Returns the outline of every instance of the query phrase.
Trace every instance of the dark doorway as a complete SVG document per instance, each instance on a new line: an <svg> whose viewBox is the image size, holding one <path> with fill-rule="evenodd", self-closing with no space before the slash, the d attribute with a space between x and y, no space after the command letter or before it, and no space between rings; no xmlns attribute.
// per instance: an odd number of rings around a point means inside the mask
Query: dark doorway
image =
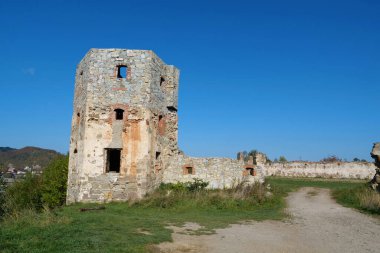
<svg viewBox="0 0 380 253"><path fill-rule="evenodd" d="M107 149L107 157L106 172L115 172L119 173L120 171L121 149Z"/></svg>

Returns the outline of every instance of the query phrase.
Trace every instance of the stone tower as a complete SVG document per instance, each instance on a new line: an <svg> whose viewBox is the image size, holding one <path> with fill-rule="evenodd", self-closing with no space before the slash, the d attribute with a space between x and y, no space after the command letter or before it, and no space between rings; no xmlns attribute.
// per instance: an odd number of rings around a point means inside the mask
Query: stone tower
<svg viewBox="0 0 380 253"><path fill-rule="evenodd" d="M178 155L177 138L177 101L179 70L173 66L167 65L153 52L144 50L110 49L91 49L78 65L76 73L74 105L71 132L67 203L80 202L94 202L126 200L140 197L156 187L162 180L164 171L172 157Z"/></svg>

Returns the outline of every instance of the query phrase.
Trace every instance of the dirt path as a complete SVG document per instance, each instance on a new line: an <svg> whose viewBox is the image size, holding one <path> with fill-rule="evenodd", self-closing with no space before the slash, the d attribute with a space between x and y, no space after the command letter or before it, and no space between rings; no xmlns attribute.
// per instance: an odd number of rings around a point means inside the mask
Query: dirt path
<svg viewBox="0 0 380 253"><path fill-rule="evenodd" d="M216 234L199 236L180 234L187 229L197 229L197 224L189 224L184 228L174 228L173 243L163 243L158 246L157 252L185 252L232 253L236 252L243 253L263 252L274 253L278 252L285 253L305 252L309 253L343 252L347 253L372 252L380 252L380 220L339 205L330 197L329 189L303 188L296 192L291 193L287 199L289 212L291 216L290 220L284 222L278 221L251 222L247 224L234 224L227 228L216 230Z"/></svg>

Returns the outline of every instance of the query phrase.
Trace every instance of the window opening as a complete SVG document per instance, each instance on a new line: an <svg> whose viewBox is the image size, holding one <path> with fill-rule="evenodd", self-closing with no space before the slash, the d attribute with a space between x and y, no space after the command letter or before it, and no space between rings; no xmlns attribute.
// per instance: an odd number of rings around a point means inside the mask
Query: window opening
<svg viewBox="0 0 380 253"><path fill-rule="evenodd" d="M189 167L191 166L185 168L188 175L189 174L193 174L193 167Z"/></svg>
<svg viewBox="0 0 380 253"><path fill-rule="evenodd" d="M115 112L115 116L116 120L122 120L123 118L123 116L124 110L120 109L116 109L114 110Z"/></svg>
<svg viewBox="0 0 380 253"><path fill-rule="evenodd" d="M160 86L161 88L164 82L165 82L165 78L163 77L161 77L160 80Z"/></svg>
<svg viewBox="0 0 380 253"><path fill-rule="evenodd" d="M127 76L128 70L127 66L123 65L119 66L118 65L118 69L117 78L126 78Z"/></svg>
<svg viewBox="0 0 380 253"><path fill-rule="evenodd" d="M251 176L255 176L256 172L255 174L254 168L246 168L246 169L249 173Z"/></svg>
<svg viewBox="0 0 380 253"><path fill-rule="evenodd" d="M76 124L79 124L80 120L80 114L81 113L77 112Z"/></svg>
<svg viewBox="0 0 380 253"><path fill-rule="evenodd" d="M114 172L119 173L120 171L121 152L121 150L119 149L107 149L107 159L106 168L106 172Z"/></svg>
<svg viewBox="0 0 380 253"><path fill-rule="evenodd" d="M167 106L167 109L171 112L177 112L177 109L173 106Z"/></svg>
<svg viewBox="0 0 380 253"><path fill-rule="evenodd" d="M156 152L156 160L158 160L160 156L161 152Z"/></svg>

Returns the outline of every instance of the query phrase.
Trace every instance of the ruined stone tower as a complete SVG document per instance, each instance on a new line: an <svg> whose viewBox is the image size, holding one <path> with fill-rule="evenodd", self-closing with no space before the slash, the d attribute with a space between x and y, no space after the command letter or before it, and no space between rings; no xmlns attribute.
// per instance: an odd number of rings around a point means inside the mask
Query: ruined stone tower
<svg viewBox="0 0 380 253"><path fill-rule="evenodd" d="M67 203L80 202L96 202L120 200L125 200L142 196L147 192L154 188L162 181L164 168L168 165L170 158L178 153L177 142L177 99L179 71L174 66L166 65L153 51L118 49L91 49L78 65L76 73L74 107L71 135Z"/></svg>

